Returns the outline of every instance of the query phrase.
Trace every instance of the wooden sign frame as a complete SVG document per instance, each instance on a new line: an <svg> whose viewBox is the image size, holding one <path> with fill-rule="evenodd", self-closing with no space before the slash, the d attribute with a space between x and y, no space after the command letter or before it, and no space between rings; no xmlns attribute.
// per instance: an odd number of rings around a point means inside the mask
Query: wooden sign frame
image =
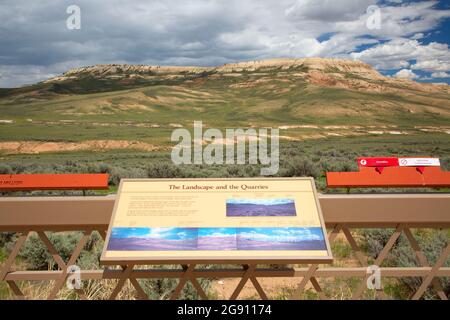
<svg viewBox="0 0 450 320"><path fill-rule="evenodd" d="M248 178L226 179L217 179L212 178L208 179L122 179L119 188L105 242L100 262L105 265L126 265L131 264L135 265L152 264L180 264L184 265L193 264L282 264L328 263L332 262L332 255L320 206L317 196L317 192L313 178ZM207 258L194 256L187 258L166 258L151 258L140 256L117 258L111 258L106 255L107 250L118 209L124 184L128 182L149 182L154 181L169 182L173 183L178 182L195 182L199 183L204 182L227 182L236 181L243 182L245 181L254 182L275 181L308 181L311 185L311 191L314 197L314 200L326 248L327 256L304 256L296 258L291 257L274 256L270 255L270 250L267 250L267 256L260 257L245 256L236 258L235 256L229 254L230 251L224 253L224 257L213 257Z"/></svg>

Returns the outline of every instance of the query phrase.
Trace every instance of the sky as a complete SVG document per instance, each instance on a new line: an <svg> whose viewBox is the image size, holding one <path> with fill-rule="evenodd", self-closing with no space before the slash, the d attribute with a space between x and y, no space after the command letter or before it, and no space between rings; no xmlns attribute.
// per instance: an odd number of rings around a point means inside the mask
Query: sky
<svg viewBox="0 0 450 320"><path fill-rule="evenodd" d="M109 0L75 0L65 1L1 0L0 5L0 87L15 87L38 82L59 75L72 68L98 64L119 63L161 65L184 65L215 66L233 62L273 58L330 57L361 60L371 65L384 75L426 82L441 82L450 83L450 53L449 49L450 13L450 1L364 0ZM79 19L73 16L74 11L67 12L69 5L76 5L80 10Z"/></svg>
<svg viewBox="0 0 450 320"><path fill-rule="evenodd" d="M195 238L197 237L197 230L194 228L152 228L140 227L136 228L122 227L116 227L112 229L112 238L137 238L154 239L177 240L183 240Z"/></svg>
<svg viewBox="0 0 450 320"><path fill-rule="evenodd" d="M227 199L226 203L229 204L247 204L266 205L275 205L286 204L290 204L294 203L294 199L284 198L275 198L271 199Z"/></svg>
<svg viewBox="0 0 450 320"><path fill-rule="evenodd" d="M227 237L235 237L236 235L237 229L235 228L199 228L198 235L200 237L220 237L218 238Z"/></svg>
<svg viewBox="0 0 450 320"><path fill-rule="evenodd" d="M288 227L284 228L240 228L239 236L246 239L250 239L256 241L264 241L287 242L298 242L302 241L323 240L323 233L321 227L301 228L293 227L291 228Z"/></svg>
<svg viewBox="0 0 450 320"><path fill-rule="evenodd" d="M296 227L264 228L175 228L152 228L140 227L136 228L124 227L116 227L112 229L112 238L141 238L146 239L185 240L195 238L198 236L205 237L226 237L233 236L238 232L240 237L260 241L293 241L297 242L302 241L319 240L323 240L323 233L321 227L312 227L308 228Z"/></svg>

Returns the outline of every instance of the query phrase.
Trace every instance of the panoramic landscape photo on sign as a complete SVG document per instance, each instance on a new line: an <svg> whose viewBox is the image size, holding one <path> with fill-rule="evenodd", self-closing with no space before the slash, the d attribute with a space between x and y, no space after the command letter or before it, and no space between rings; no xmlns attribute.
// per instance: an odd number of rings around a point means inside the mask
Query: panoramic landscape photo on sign
<svg viewBox="0 0 450 320"><path fill-rule="evenodd" d="M270 198L266 199L227 199L226 206L226 212L227 216L295 216L296 214L295 203L294 199L284 198Z"/></svg>
<svg viewBox="0 0 450 320"><path fill-rule="evenodd" d="M112 229L112 235L108 246L108 250L126 251L141 251L154 250L158 251L177 250L326 250L323 233L320 227L316 227L304 228L305 227L293 228L286 227L278 228L160 228L119 228Z"/></svg>
<svg viewBox="0 0 450 320"><path fill-rule="evenodd" d="M125 179L121 182L102 257L102 262L145 261L165 260L169 262L177 259L210 261L219 260L238 260L249 259L297 261L331 261L331 256L313 180L308 178L270 179L177 179L173 180L157 179Z"/></svg>

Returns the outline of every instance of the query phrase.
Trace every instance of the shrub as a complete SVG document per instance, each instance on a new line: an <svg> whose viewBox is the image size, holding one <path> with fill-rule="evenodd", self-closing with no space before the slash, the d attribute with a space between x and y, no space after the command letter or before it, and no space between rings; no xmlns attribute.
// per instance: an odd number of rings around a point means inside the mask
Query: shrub
<svg viewBox="0 0 450 320"><path fill-rule="evenodd" d="M7 244L14 241L13 239L15 238L15 233L13 232L0 232L0 247L5 247L6 245Z"/></svg>
<svg viewBox="0 0 450 320"><path fill-rule="evenodd" d="M19 174L25 172L26 166L20 163L14 163L10 165L11 167L12 172L10 173Z"/></svg>
<svg viewBox="0 0 450 320"><path fill-rule="evenodd" d="M41 240L36 234L31 234L19 254L19 257L23 259L27 264L30 270L38 270L57 269L57 265L53 258ZM51 233L48 237L51 243L64 261L68 261L69 258L80 238L80 233L60 235Z"/></svg>
<svg viewBox="0 0 450 320"><path fill-rule="evenodd" d="M316 165L310 160L306 158L302 157L296 157L287 163L286 168L283 174L285 176L293 176L308 177L310 176L315 178L320 175L320 171Z"/></svg>
<svg viewBox="0 0 450 320"><path fill-rule="evenodd" d="M86 169L88 173L112 173L113 169L112 166L109 165L104 163L93 163L95 164L89 163L91 164L88 164Z"/></svg>
<svg viewBox="0 0 450 320"><path fill-rule="evenodd" d="M173 178L180 177L181 175L181 171L180 167L167 163L151 163L147 168L147 176L150 178Z"/></svg>
<svg viewBox="0 0 450 320"><path fill-rule="evenodd" d="M19 254L19 257L26 262L29 270L46 270L50 269L54 270L58 269L57 264L37 234L31 234ZM81 239L81 232L73 232L69 233L48 233L47 235L50 241L53 245L55 249L64 261L67 262ZM76 263L81 267L87 267L91 268L99 266L99 259L103 242L100 236L95 231L87 242Z"/></svg>
<svg viewBox="0 0 450 320"><path fill-rule="evenodd" d="M449 238L445 231L437 231L433 230L414 234L415 238L430 264L433 265L449 242ZM388 266L411 267L419 266L416 256L405 236L402 235L391 250L383 264ZM360 233L365 241L364 248L371 257L376 258L386 244L392 234L392 230L380 229L365 229ZM417 291L422 282L421 278L406 277L399 279L399 284L404 290L393 290L393 292L407 292L406 296L396 296L395 298L405 299ZM434 291L428 288L424 295L424 299L431 299L436 298ZM444 278L443 285L446 295L450 294L450 284L449 279ZM446 262L445 266L450 266L450 261Z"/></svg>
<svg viewBox="0 0 450 320"><path fill-rule="evenodd" d="M226 169L229 176L236 177L242 177L245 173L239 165L228 165Z"/></svg>
<svg viewBox="0 0 450 320"><path fill-rule="evenodd" d="M169 278L163 278L165 279L143 280L139 280L140 284L149 297L149 299L168 299L178 284L178 280ZM200 299L195 288L192 283L188 281L183 289L180 294L179 298L186 300L195 300ZM200 284L206 293L210 287L211 283L210 279L198 279L199 284ZM177 268L174 266L166 266L167 269L172 269Z"/></svg>
<svg viewBox="0 0 450 320"><path fill-rule="evenodd" d="M12 169L9 165L1 164L0 165L0 174L9 174L13 173Z"/></svg>
<svg viewBox="0 0 450 320"><path fill-rule="evenodd" d="M441 164L442 170L449 171L450 171L450 159L449 157L445 157L441 159Z"/></svg>

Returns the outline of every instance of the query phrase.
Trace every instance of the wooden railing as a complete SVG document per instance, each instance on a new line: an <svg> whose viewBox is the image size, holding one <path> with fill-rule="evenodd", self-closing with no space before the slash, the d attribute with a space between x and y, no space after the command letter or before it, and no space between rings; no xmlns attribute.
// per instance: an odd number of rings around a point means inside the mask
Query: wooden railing
<svg viewBox="0 0 450 320"><path fill-rule="evenodd" d="M386 244L372 264L381 266L401 234L405 235L415 254L419 267L380 267L380 274L383 279L388 278L417 277L422 279L420 286L410 298L419 300L430 286L441 299L448 299L443 289L441 280L450 277L450 268L444 266L450 254L450 239L433 266L426 258L410 228L450 229L450 194L439 194L380 194L372 195L356 194L334 195L319 195L324 218L328 231L331 244L341 231L352 249L359 263L356 267L333 267L322 265L315 267L290 267L270 269L251 266L253 275L251 279L246 276L248 267L231 269L197 269L188 271L191 278L222 278L236 277L242 280L231 297L236 298L247 280L251 280L261 298L268 298L256 279L263 277L301 277L309 280L321 299L329 298L320 286L320 278L357 277L362 279L353 292L352 299L361 298L367 289L366 282L369 276L367 272L368 263L366 256L358 245L351 230L355 228L394 228L393 232ZM25 297L17 282L26 281L51 281L53 287L46 298L54 299L65 284L68 276L68 266L75 264L84 246L94 230L105 236L114 203L114 196L103 196L99 197L0 197L0 232L17 232L19 235L15 244L0 270L0 280L7 283L14 297L20 299ZM31 232L36 232L58 265L59 270L41 271L11 271L16 262L17 255ZM68 261L64 261L47 236L46 231L83 231L83 236ZM168 278L178 278L182 281L186 281L186 270L182 268L178 269L152 269L133 270L129 276L139 298L145 299L147 296L138 283L137 279ZM119 279L121 275L122 270L106 268L97 270L80 270L81 280ZM303 292L308 281L302 281L295 292L297 296ZM75 291L81 299L88 298L81 287ZM379 298L386 298L383 289L376 291ZM200 294L201 298L206 298L205 294Z"/></svg>

